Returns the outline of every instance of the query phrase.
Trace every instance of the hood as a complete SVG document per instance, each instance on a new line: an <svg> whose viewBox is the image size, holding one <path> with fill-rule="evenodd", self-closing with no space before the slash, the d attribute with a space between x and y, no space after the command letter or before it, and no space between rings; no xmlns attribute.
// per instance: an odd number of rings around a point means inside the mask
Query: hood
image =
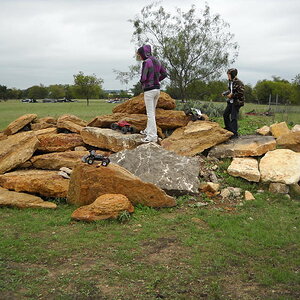
<svg viewBox="0 0 300 300"><path fill-rule="evenodd" d="M232 75L231 76L231 80L232 80L237 76L238 72L238 70L234 68L232 68L228 70L227 73L228 74Z"/></svg>
<svg viewBox="0 0 300 300"><path fill-rule="evenodd" d="M151 46L149 45L143 45L143 46L139 48L137 52L141 55L142 59L144 60L151 56Z"/></svg>

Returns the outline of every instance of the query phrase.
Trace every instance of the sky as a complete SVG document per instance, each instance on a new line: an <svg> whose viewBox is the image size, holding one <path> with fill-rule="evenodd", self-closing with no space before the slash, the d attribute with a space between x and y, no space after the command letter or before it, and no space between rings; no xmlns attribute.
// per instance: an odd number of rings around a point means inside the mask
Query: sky
<svg viewBox="0 0 300 300"><path fill-rule="evenodd" d="M34 85L73 84L73 75L81 71L88 75L94 74L104 80L103 89L127 89L137 82L138 78L127 86L121 84L115 77L114 69L127 71L129 65L135 64L134 54L137 46L131 41L134 26L127 20L134 18L144 6L153 2L146 0L50 0L0 0L0 85L5 85L10 88L24 89ZM222 19L230 25L229 31L235 35L234 40L239 44L239 55L232 67L239 69L239 77L244 83L254 85L258 80L271 79L275 75L291 81L300 71L300 0L206 0L213 14L220 14ZM205 1L173 0L162 0L161 4L167 10L173 12L176 6L186 12L194 3L199 10L204 9Z"/></svg>

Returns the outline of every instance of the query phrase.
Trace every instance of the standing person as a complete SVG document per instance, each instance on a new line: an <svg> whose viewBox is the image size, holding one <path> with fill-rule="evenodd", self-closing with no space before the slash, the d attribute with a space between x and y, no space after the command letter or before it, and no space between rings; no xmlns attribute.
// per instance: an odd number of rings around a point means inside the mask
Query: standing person
<svg viewBox="0 0 300 300"><path fill-rule="evenodd" d="M227 71L228 79L228 91L221 94L227 98L227 105L225 109L223 114L225 129L234 133L233 138L238 138L238 124L237 119L240 107L244 105L244 84L237 78L238 70L234 68L232 68Z"/></svg>
<svg viewBox="0 0 300 300"><path fill-rule="evenodd" d="M141 133L147 136L141 140L145 143L152 142L157 142L158 139L157 134L157 129L155 117L155 111L157 103L159 98L160 92L160 81L167 77L166 71L159 60L151 54L151 45L144 45L138 49L137 54L140 59L143 60L140 82L141 82L144 93L144 100L146 108L147 118L147 125L145 129Z"/></svg>

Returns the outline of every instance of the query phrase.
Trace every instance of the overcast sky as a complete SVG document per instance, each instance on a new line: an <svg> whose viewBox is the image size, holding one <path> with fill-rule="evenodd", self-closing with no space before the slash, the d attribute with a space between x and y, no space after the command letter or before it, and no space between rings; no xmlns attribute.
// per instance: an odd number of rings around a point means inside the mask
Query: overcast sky
<svg viewBox="0 0 300 300"><path fill-rule="evenodd" d="M142 7L153 2L146 0L141 1L135 0L28 0L0 0L0 85L5 85L10 88L14 87L23 89L40 83L47 86L51 84L73 84L73 74L83 71L86 75L95 74L104 80L103 89L126 89L133 85L125 86L115 79L114 69L126 71L128 66L135 63L133 56L136 47L131 41L133 26L127 21L140 12ZM239 78L246 83L255 84L258 80L269 79L274 75L290 80L300 73L300 0L207 0L212 12L220 14L223 19L231 25L229 31L235 35L235 40L240 46L238 58L234 65L239 71ZM204 7L205 1L173 0L163 0L162 5L169 10L178 7L186 12L194 3L199 10Z"/></svg>

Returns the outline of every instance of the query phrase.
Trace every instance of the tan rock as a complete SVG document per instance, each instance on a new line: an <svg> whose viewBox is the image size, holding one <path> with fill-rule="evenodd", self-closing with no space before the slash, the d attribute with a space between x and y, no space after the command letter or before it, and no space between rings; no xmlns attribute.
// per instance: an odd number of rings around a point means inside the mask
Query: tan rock
<svg viewBox="0 0 300 300"><path fill-rule="evenodd" d="M256 130L257 133L264 136L269 135L271 135L270 127L268 126L264 126Z"/></svg>
<svg viewBox="0 0 300 300"><path fill-rule="evenodd" d="M190 117L185 115L184 111L168 110L160 109L156 109L156 121L158 126L164 130L165 129L172 129L181 127L185 126L189 123L190 119Z"/></svg>
<svg viewBox="0 0 300 300"><path fill-rule="evenodd" d="M206 183L201 183L199 189L200 187L201 192L205 192L216 193L218 192L220 188L220 184L211 182L204 182Z"/></svg>
<svg viewBox="0 0 300 300"><path fill-rule="evenodd" d="M71 218L77 220L90 221L94 221L112 218L114 219L118 217L121 212L126 211L131 213L135 210L133 206L126 196L119 194L105 194L98 197L92 204L85 206L80 207L73 212Z"/></svg>
<svg viewBox="0 0 300 300"><path fill-rule="evenodd" d="M66 198L69 185L69 180L65 179L58 175L57 176L57 171L37 170L20 170L18 171L11 172L1 175L0 176L0 186L7 189L12 190L19 192L26 192L43 196L50 197L57 197Z"/></svg>
<svg viewBox="0 0 300 300"><path fill-rule="evenodd" d="M83 146L77 146L79 147L75 147L74 150L75 151L87 151L87 148Z"/></svg>
<svg viewBox="0 0 300 300"><path fill-rule="evenodd" d="M175 199L169 196L162 190L157 187L153 184L144 182L127 170L115 164L111 163L106 167L100 167L98 168L94 165L89 165L82 163L75 165L71 177L70 186L67 198L68 202L80 206L90 204L96 200L96 198L104 194L122 194L126 196L133 205L140 204L153 207L171 207L176 205Z"/></svg>
<svg viewBox="0 0 300 300"><path fill-rule="evenodd" d="M112 113L114 114L106 115L101 115L96 117L87 124L87 127L95 127L106 128L110 128L110 125L113 123L120 121L120 120L129 115L126 113ZM143 116L142 114L143 118L145 118L144 114ZM140 113L139 116L141 116Z"/></svg>
<svg viewBox="0 0 300 300"><path fill-rule="evenodd" d="M56 125L57 121L58 120L53 117L48 116L48 117L39 118L34 120L33 123L46 123L54 125Z"/></svg>
<svg viewBox="0 0 300 300"><path fill-rule="evenodd" d="M140 114L145 114L146 110L144 100L144 95L142 92L141 94L137 96L132 98L125 102L116 106L113 110L113 113L119 113ZM167 93L161 92L160 95L157 105L157 108L162 108L168 110L170 110L175 109L176 105L175 100L171 98Z"/></svg>
<svg viewBox="0 0 300 300"><path fill-rule="evenodd" d="M288 194L289 192L289 186L285 184L276 182L277 183L272 183L274 182L270 183L269 188L269 192L274 193L284 194Z"/></svg>
<svg viewBox="0 0 300 300"><path fill-rule="evenodd" d="M298 153L288 149L278 149L273 151L269 151L260 161L259 167L261 175L261 180L264 182L278 182L286 184L294 184L299 182L300 178L300 153Z"/></svg>
<svg viewBox="0 0 300 300"><path fill-rule="evenodd" d="M24 132L9 136L7 139L0 141L0 174L1 174L10 170L25 162L32 157L33 154L36 150L38 148L39 142L35 135L30 131L28 132Z"/></svg>
<svg viewBox="0 0 300 300"><path fill-rule="evenodd" d="M221 128L218 123L206 121L197 121L195 122L190 122L187 126L180 128L176 129L171 136L162 141L162 146L166 149L174 152L180 155L192 156L202 152L206 149L223 142L229 139L233 134L226 130Z"/></svg>
<svg viewBox="0 0 300 300"><path fill-rule="evenodd" d="M57 128L53 127L49 127L51 128L48 128L37 130L33 132L35 136L39 137L38 136L53 134L57 134Z"/></svg>
<svg viewBox="0 0 300 300"><path fill-rule="evenodd" d="M248 201L255 200L255 198L251 192L249 191L245 191L245 193L244 197L246 201Z"/></svg>
<svg viewBox="0 0 300 300"><path fill-rule="evenodd" d="M80 133L81 130L86 126L87 126L87 122L83 120L82 120L76 116L72 115L64 115L60 117L59 117L57 121L57 127L60 128L66 129L72 132L76 133Z"/></svg>
<svg viewBox="0 0 300 300"><path fill-rule="evenodd" d="M57 152L49 153L41 155L34 156L31 160L31 164L32 164L34 168L41 169L58 170L63 167L73 168L75 164L81 162L82 157L88 154L90 152L86 151L66 151L64 152ZM96 153L106 156L109 154L106 152L97 150Z"/></svg>
<svg viewBox="0 0 300 300"><path fill-rule="evenodd" d="M270 130L272 134L275 138L278 138L283 135L286 134L290 133L290 131L286 123L287 122L280 122L282 123L277 123L273 124L270 126Z"/></svg>
<svg viewBox="0 0 300 300"><path fill-rule="evenodd" d="M53 209L57 207L58 206L54 203L42 200L41 198L36 196L24 193L20 193L12 191L7 190L0 187L0 207L8 206L8 207L29 208L49 208Z"/></svg>
<svg viewBox="0 0 300 300"><path fill-rule="evenodd" d="M35 119L37 118L37 115L35 114L27 114L22 116L10 123L4 131L3 133L6 135L11 135L16 133L24 127L29 124Z"/></svg>
<svg viewBox="0 0 300 300"><path fill-rule="evenodd" d="M293 132L299 132L300 130L300 124L298 124L294 125L294 127L290 130Z"/></svg>
<svg viewBox="0 0 300 300"><path fill-rule="evenodd" d="M7 135L3 134L5 133L0 132L0 141L7 139Z"/></svg>
<svg viewBox="0 0 300 300"><path fill-rule="evenodd" d="M111 129L103 128L89 127L85 127L81 132L82 139L86 144L100 148L107 149L116 152L126 149L135 149L138 145L143 144L141 140L143 136L139 134L124 134L119 131L116 131Z"/></svg>
<svg viewBox="0 0 300 300"><path fill-rule="evenodd" d="M35 131L38 130L49 128L53 128L53 126L55 125L44 122L38 122L40 123L35 123L31 124L31 129Z"/></svg>
<svg viewBox="0 0 300 300"><path fill-rule="evenodd" d="M62 134L52 134L42 135L38 136L40 143L38 150L45 152L58 152L70 150L73 150L75 147L84 145L83 141L80 135L78 134L66 134L60 133Z"/></svg>
<svg viewBox="0 0 300 300"><path fill-rule="evenodd" d="M278 146L282 148L289 149L290 149L296 152L300 152L300 131L296 131L292 132L292 131L288 133L280 136L276 141Z"/></svg>
<svg viewBox="0 0 300 300"><path fill-rule="evenodd" d="M256 159L252 158L233 158L233 159L230 165L227 170L228 174L235 177L241 177L249 181L254 182L259 182L260 178L260 173L258 167L258 162Z"/></svg>

